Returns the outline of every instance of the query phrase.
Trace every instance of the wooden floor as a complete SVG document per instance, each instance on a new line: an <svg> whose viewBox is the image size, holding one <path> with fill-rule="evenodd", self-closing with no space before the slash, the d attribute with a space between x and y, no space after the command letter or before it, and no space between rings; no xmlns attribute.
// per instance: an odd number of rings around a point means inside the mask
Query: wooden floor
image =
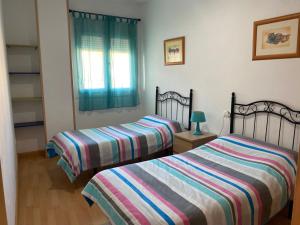
<svg viewBox="0 0 300 225"><path fill-rule="evenodd" d="M73 184L71 184L64 173L56 164L57 158L49 159L42 156L35 156L33 157L23 157L19 159L19 180L18 211L18 224L21 225L102 225L108 222L104 215L96 205L90 208L80 193L84 186L92 175L91 173L85 173ZM272 220L268 225L290 225L290 221L287 218L287 213L286 210Z"/></svg>
<svg viewBox="0 0 300 225"><path fill-rule="evenodd" d="M80 177L75 183L71 184L62 170L56 164L57 158L48 159L42 156L37 156L33 157L19 158L19 185L18 189L19 193L18 198L18 205L19 209L18 214L18 224L21 225L101 225L107 222L106 218L97 206L89 207L87 203L82 196L81 192L84 186L89 180L92 174L87 173Z"/></svg>

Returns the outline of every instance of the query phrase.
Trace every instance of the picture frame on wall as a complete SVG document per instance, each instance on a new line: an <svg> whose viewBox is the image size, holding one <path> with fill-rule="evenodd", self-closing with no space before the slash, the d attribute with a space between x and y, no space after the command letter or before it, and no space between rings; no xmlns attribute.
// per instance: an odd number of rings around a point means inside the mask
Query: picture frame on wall
<svg viewBox="0 0 300 225"><path fill-rule="evenodd" d="M300 57L300 13L293 14L254 22L253 39L253 60L263 60L274 59L291 58L295 58Z"/></svg>
<svg viewBox="0 0 300 225"><path fill-rule="evenodd" d="M169 39L164 41L164 61L166 66L173 65L180 65L185 64L185 37L176 37L178 38Z"/></svg>

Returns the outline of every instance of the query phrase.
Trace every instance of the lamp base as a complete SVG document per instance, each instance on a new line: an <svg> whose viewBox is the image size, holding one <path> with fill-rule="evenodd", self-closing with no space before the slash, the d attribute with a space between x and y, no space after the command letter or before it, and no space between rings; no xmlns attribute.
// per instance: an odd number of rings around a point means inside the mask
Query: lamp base
<svg viewBox="0 0 300 225"><path fill-rule="evenodd" d="M193 134L194 135L198 136L202 134L202 131L201 133L199 122L197 122L196 128Z"/></svg>
<svg viewBox="0 0 300 225"><path fill-rule="evenodd" d="M200 131L199 131L195 130L193 133L193 135L199 136L203 133Z"/></svg>

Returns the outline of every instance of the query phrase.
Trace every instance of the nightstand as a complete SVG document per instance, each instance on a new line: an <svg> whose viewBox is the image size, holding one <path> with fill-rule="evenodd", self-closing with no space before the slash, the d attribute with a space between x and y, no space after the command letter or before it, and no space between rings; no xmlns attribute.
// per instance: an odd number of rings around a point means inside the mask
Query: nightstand
<svg viewBox="0 0 300 225"><path fill-rule="evenodd" d="M205 144L217 138L217 135L215 134L204 132L200 135L199 136L193 135L193 131L185 131L187 132L182 132L174 134L174 138L173 153L176 154L182 153L190 150Z"/></svg>

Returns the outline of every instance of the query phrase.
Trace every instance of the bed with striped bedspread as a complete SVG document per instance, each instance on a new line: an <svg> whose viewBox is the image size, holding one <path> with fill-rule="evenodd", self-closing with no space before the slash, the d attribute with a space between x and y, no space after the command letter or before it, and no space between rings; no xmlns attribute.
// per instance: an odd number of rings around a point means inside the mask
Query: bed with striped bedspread
<svg viewBox="0 0 300 225"><path fill-rule="evenodd" d="M96 203L108 217L110 222L115 225L130 224L154 225L161 224L186 225L190 224L199 225L259 225L264 224L272 217L285 207L293 191L296 171L295 156L290 152L246 139L236 136L224 136L198 148L185 153L102 171L93 177L82 192L89 204Z"/></svg>
<svg viewBox="0 0 300 225"><path fill-rule="evenodd" d="M60 132L51 139L47 145L46 149L49 157L57 155L61 156L58 163L66 173L72 183L81 172L95 168L99 168L136 159L141 159L147 156L167 149L172 147L173 139L173 134L182 131L179 123L175 121L164 118L154 115L150 115L144 117L137 122L124 124L117 126L112 126L72 131Z"/></svg>

